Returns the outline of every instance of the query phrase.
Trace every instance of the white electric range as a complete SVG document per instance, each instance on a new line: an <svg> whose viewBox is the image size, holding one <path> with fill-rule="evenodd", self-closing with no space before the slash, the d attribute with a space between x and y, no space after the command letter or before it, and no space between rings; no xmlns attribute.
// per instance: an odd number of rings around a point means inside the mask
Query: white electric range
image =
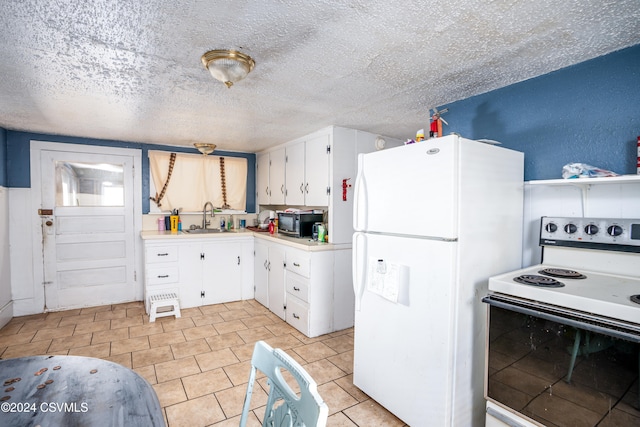
<svg viewBox="0 0 640 427"><path fill-rule="evenodd" d="M640 219L565 218L542 217L539 242L543 249L543 258L540 264L490 278L488 286L489 294L482 300L490 305L489 335L487 342L487 426L578 425L595 426L619 410L626 415L640 409L640 398L630 399L630 394L640 392L638 373L640 362ZM626 387L607 387L599 376L606 372L612 378L623 377ZM603 406L586 404L585 395L591 396ZM640 425L640 417L633 419Z"/></svg>

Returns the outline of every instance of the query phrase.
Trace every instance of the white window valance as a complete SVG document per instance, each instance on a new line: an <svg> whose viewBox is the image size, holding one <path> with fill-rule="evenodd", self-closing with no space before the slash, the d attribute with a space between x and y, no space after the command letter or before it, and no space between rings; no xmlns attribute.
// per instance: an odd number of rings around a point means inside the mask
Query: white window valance
<svg viewBox="0 0 640 427"><path fill-rule="evenodd" d="M224 208L245 211L246 203L247 163L246 158L192 154L175 153L175 160L165 192L160 202L162 212L180 208L187 212L194 212L201 211L208 200L217 208ZM163 151L149 151L149 158L151 175L157 194L150 196L155 197L159 196L167 180L172 153ZM224 172L226 195L226 208L222 182L222 176ZM224 163L224 171L220 168Z"/></svg>

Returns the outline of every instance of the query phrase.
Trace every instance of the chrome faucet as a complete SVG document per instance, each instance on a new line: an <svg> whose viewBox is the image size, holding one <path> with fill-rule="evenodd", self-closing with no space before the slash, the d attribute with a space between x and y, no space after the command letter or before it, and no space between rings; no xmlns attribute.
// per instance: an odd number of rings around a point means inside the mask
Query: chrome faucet
<svg viewBox="0 0 640 427"><path fill-rule="evenodd" d="M211 210L211 215L213 218L214 214L214 209L212 204L209 200L208 202L206 202L203 208L203 217L202 228L205 229L206 229L207 225L210 225L210 222L206 220L207 205L208 206L210 206Z"/></svg>

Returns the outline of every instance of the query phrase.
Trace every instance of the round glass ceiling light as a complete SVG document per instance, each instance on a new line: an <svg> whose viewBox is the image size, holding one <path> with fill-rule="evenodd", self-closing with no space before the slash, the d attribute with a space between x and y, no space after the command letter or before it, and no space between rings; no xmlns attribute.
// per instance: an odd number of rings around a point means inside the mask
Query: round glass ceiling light
<svg viewBox="0 0 640 427"><path fill-rule="evenodd" d="M214 78L224 83L229 88L235 83L245 78L255 65L255 61L247 55L234 50L213 50L205 53L201 58L203 64L209 71Z"/></svg>

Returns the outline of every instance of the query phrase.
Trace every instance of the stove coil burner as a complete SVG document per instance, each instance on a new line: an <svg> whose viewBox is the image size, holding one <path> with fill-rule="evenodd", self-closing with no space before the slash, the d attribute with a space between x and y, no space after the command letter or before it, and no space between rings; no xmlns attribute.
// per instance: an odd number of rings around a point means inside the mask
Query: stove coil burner
<svg viewBox="0 0 640 427"><path fill-rule="evenodd" d="M557 288L566 286L562 283L553 278L545 276L535 275L522 275L512 279L515 281L522 284L541 287L552 288Z"/></svg>
<svg viewBox="0 0 640 427"><path fill-rule="evenodd" d="M637 304L640 304L640 294L638 294L630 297L630 300L633 302Z"/></svg>
<svg viewBox="0 0 640 427"><path fill-rule="evenodd" d="M547 269L540 270L539 273L545 275L553 277L569 279L585 279L586 276L576 271L572 270L557 268L545 268Z"/></svg>

